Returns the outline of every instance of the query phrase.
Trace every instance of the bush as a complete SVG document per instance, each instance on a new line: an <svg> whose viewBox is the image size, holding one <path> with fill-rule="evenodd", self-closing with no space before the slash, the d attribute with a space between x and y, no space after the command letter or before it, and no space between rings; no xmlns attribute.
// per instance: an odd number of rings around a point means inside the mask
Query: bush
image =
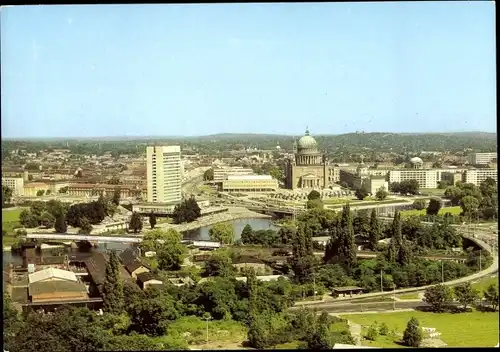
<svg viewBox="0 0 500 352"><path fill-rule="evenodd" d="M408 323L403 335L403 339L402 341L405 346L412 347L419 347L420 344L422 340L422 333L419 324L418 320L416 318L412 317Z"/></svg>
<svg viewBox="0 0 500 352"><path fill-rule="evenodd" d="M383 322L380 326L379 331L380 335L382 335L387 336L389 333L389 329L387 325Z"/></svg>
<svg viewBox="0 0 500 352"><path fill-rule="evenodd" d="M375 341L377 338L379 334L379 332L376 325L374 324L369 327L366 337L368 340Z"/></svg>

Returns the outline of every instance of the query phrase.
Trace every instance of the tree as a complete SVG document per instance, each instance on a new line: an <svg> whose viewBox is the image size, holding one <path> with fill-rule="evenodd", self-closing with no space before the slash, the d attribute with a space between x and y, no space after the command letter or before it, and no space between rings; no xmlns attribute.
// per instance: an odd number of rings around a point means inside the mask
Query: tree
<svg viewBox="0 0 500 352"><path fill-rule="evenodd" d="M199 206L194 197L192 197L175 206L173 216L174 223L178 224L186 222L191 222L195 220L201 216L201 210Z"/></svg>
<svg viewBox="0 0 500 352"><path fill-rule="evenodd" d="M156 215L155 216L154 212L151 212L149 216L149 221L151 229L155 229L154 228L157 222Z"/></svg>
<svg viewBox="0 0 500 352"><path fill-rule="evenodd" d="M163 238L163 243L161 243L157 249L157 254L158 268L162 270L179 270L184 260L187 250L185 246L181 243L182 239L182 235L174 229L168 229L164 234Z"/></svg>
<svg viewBox="0 0 500 352"><path fill-rule="evenodd" d="M306 203L306 208L309 209L323 209L324 205L321 199L314 199L312 200L308 200Z"/></svg>
<svg viewBox="0 0 500 352"><path fill-rule="evenodd" d="M254 232L250 224L246 224L244 228L241 233L241 237L240 237L243 244L248 244L253 243L253 234Z"/></svg>
<svg viewBox="0 0 500 352"><path fill-rule="evenodd" d="M41 223L43 227L49 228L53 227L56 219L55 218L52 214L46 211L44 211L41 215Z"/></svg>
<svg viewBox="0 0 500 352"><path fill-rule="evenodd" d="M64 186L66 187L61 187L58 192L58 193L65 194L68 192L69 186Z"/></svg>
<svg viewBox="0 0 500 352"><path fill-rule="evenodd" d="M44 195L45 194L45 190L38 190L36 194L37 197L40 197Z"/></svg>
<svg viewBox="0 0 500 352"><path fill-rule="evenodd" d="M467 306L471 305L472 304L479 298L479 294L477 290L473 289L469 281L465 283L454 287L454 295L458 302L462 305L464 310L467 310Z"/></svg>
<svg viewBox="0 0 500 352"><path fill-rule="evenodd" d="M466 218L470 220L474 219L474 218L478 211L479 207L479 203L478 199L472 196L466 196L461 199L460 204L461 209L462 207L462 215L466 217Z"/></svg>
<svg viewBox="0 0 500 352"><path fill-rule="evenodd" d="M118 206L120 205L121 193L121 189L120 187L116 187L113 194L112 199L112 203Z"/></svg>
<svg viewBox="0 0 500 352"><path fill-rule="evenodd" d="M66 233L67 231L67 227L66 220L64 215L59 215L56 219L54 226L55 229L57 233Z"/></svg>
<svg viewBox="0 0 500 352"><path fill-rule="evenodd" d="M440 200L436 198L431 198L427 207L427 209L426 211L427 215L437 215L442 206L442 204Z"/></svg>
<svg viewBox="0 0 500 352"><path fill-rule="evenodd" d="M80 232L86 234L90 234L93 228L90 222L87 217L82 217L80 221Z"/></svg>
<svg viewBox="0 0 500 352"><path fill-rule="evenodd" d="M308 200L312 200L321 199L321 195L318 191L314 190L313 190L308 194L307 198Z"/></svg>
<svg viewBox="0 0 500 352"><path fill-rule="evenodd" d="M444 197L450 200L452 205L455 206L460 204L460 201L462 197L462 191L459 187L455 186L451 186L446 188L444 195Z"/></svg>
<svg viewBox="0 0 500 352"><path fill-rule="evenodd" d="M13 193L12 189L7 186L3 185L2 186L2 206L5 206L6 203L10 203L11 199L12 199Z"/></svg>
<svg viewBox="0 0 500 352"><path fill-rule="evenodd" d="M368 196L368 192L363 188L362 187L357 189L356 188L355 194L356 198L360 200L362 200L366 197Z"/></svg>
<svg viewBox="0 0 500 352"><path fill-rule="evenodd" d="M159 229L154 229L146 233L140 246L143 251L152 251L156 252L156 256L158 263L158 268L162 270L179 270L183 261L187 251L185 246L181 243L182 239L182 235L174 229L169 229L166 231Z"/></svg>
<svg viewBox="0 0 500 352"><path fill-rule="evenodd" d="M143 226L143 220L141 215L137 212L133 212L129 223L129 228L132 229L135 234L136 234L142 230Z"/></svg>
<svg viewBox="0 0 500 352"><path fill-rule="evenodd" d="M386 323L384 322L382 322L380 326L379 331L380 335L386 336L387 334L388 336L389 330L389 329Z"/></svg>
<svg viewBox="0 0 500 352"><path fill-rule="evenodd" d="M413 208L417 210L422 210L426 208L426 201L423 199L418 199L413 202Z"/></svg>
<svg viewBox="0 0 500 352"><path fill-rule="evenodd" d="M453 292L449 287L442 284L438 284L440 285L435 285L430 287L425 290L424 297L423 301L431 305L433 311L438 312L442 312L446 307L453 299Z"/></svg>
<svg viewBox="0 0 500 352"><path fill-rule="evenodd" d="M403 344L409 347L419 347L422 341L422 332L420 328L418 320L416 318L412 317L409 321L403 335L403 339L402 340Z"/></svg>
<svg viewBox="0 0 500 352"><path fill-rule="evenodd" d="M497 183L495 180L490 177L489 177L480 183L479 188L481 193L483 197L487 197L492 198L496 193L497 195Z"/></svg>
<svg viewBox="0 0 500 352"><path fill-rule="evenodd" d="M23 209L20 214L19 220L21 225L27 228L34 228L39 226L38 219L38 217L34 214L33 214L31 210Z"/></svg>
<svg viewBox="0 0 500 352"><path fill-rule="evenodd" d="M15 307L10 296L7 292L4 292L3 297L3 314L4 346L9 348L11 351L13 346L9 346L9 342L15 337L16 333L20 326L20 319L18 311Z"/></svg>
<svg viewBox="0 0 500 352"><path fill-rule="evenodd" d="M206 262L205 267L205 273L209 276L234 277L235 269L232 264L231 253L226 249L218 249L211 255L210 259Z"/></svg>
<svg viewBox="0 0 500 352"><path fill-rule="evenodd" d="M377 217L376 209L372 209L370 220L369 242L371 250L376 250L378 243L382 236L382 230Z"/></svg>
<svg viewBox="0 0 500 352"><path fill-rule="evenodd" d="M487 289L483 292L484 297L488 304L492 306L493 310L497 311L496 310L498 306L499 302L499 294L498 285L493 283L489 285Z"/></svg>
<svg viewBox="0 0 500 352"><path fill-rule="evenodd" d="M315 264L315 260L312 243L312 230L302 222L299 222L298 228L292 241L292 256L289 260L296 279L298 282L303 283L309 282L312 278L313 274L313 268Z"/></svg>
<svg viewBox="0 0 500 352"><path fill-rule="evenodd" d="M203 175L203 180L206 181L213 181L214 179L214 169L212 168L210 168L206 170Z"/></svg>
<svg viewBox="0 0 500 352"><path fill-rule="evenodd" d="M109 260L106 265L106 270L105 279L103 285L103 305L105 310L112 313L116 314L120 314L123 310L124 306L124 299L123 284L122 280L120 276L120 263L116 252L112 251L110 255Z"/></svg>
<svg viewBox="0 0 500 352"><path fill-rule="evenodd" d="M233 244L235 235L234 232L234 228L232 224L228 222L218 223L212 226L212 227L209 231L210 240L214 241L219 242L223 244Z"/></svg>
<svg viewBox="0 0 500 352"><path fill-rule="evenodd" d="M376 200L381 201L387 198L388 194L388 193L385 188L386 187L382 187L378 189L375 195Z"/></svg>

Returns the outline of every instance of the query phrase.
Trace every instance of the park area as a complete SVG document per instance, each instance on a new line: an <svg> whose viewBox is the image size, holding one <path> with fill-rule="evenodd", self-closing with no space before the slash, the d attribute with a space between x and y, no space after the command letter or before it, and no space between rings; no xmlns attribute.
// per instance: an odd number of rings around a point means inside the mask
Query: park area
<svg viewBox="0 0 500 352"><path fill-rule="evenodd" d="M23 209L21 208L11 208L7 209L2 209L2 230L7 234L3 238L3 246L10 246L18 241L14 236L14 229L20 227L19 218L20 214Z"/></svg>
<svg viewBox="0 0 500 352"><path fill-rule="evenodd" d="M461 207L459 206L453 206L455 207L451 207L441 208L439 211L439 215L443 216L444 214L449 213L453 215L459 215L462 211ZM401 217L419 216L426 215L426 209L419 210L413 209L411 210L405 210L400 212Z"/></svg>
<svg viewBox="0 0 500 352"><path fill-rule="evenodd" d="M466 313L435 313L416 311L406 312L357 315L342 315L342 317L362 326L362 333L365 337L369 326L375 323L378 325L385 322L389 329L395 331L397 337L389 336L379 336L375 341L363 340L362 344L369 347L401 348L402 346L397 343L400 339L404 331L409 320L414 316L419 322L421 327L427 327L434 328L441 333L440 339L446 343L449 347L493 347L497 345L499 340L498 325L499 327L499 318L497 312L479 312L475 311Z"/></svg>

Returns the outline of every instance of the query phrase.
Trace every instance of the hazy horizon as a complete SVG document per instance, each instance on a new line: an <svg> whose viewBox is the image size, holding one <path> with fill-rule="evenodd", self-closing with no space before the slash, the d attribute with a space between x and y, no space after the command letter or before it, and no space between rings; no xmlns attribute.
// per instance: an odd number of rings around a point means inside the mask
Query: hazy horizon
<svg viewBox="0 0 500 352"><path fill-rule="evenodd" d="M382 2L378 3L307 3L150 5L16 6L1 8L2 137L12 139L182 137L206 136L216 134L267 134L301 136L308 125L312 135L337 135L359 131L390 133L456 133L460 131L496 131L496 59L494 2Z"/></svg>

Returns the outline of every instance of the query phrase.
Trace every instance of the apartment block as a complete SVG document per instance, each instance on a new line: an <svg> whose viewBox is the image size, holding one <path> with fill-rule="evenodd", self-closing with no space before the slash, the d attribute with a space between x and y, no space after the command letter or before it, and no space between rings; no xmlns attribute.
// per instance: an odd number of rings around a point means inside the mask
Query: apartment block
<svg viewBox="0 0 500 352"><path fill-rule="evenodd" d="M14 196L23 196L24 194L24 179L21 177L2 177L2 185L5 186L9 187L11 189Z"/></svg>
<svg viewBox="0 0 500 352"><path fill-rule="evenodd" d="M149 146L146 151L147 171L147 201L151 203L178 203L182 201L181 160L181 150L180 146Z"/></svg>
<svg viewBox="0 0 500 352"><path fill-rule="evenodd" d="M416 180L418 183L420 188L437 188L439 179L437 170L413 169L409 169L407 170L391 170L389 173L389 183L400 182L407 180Z"/></svg>
<svg viewBox="0 0 500 352"><path fill-rule="evenodd" d="M497 182L497 169L489 168L485 169L473 169L467 170L464 172L464 176L463 178L465 183L471 183L478 186L481 185L479 184L488 178L488 177L493 179Z"/></svg>
<svg viewBox="0 0 500 352"><path fill-rule="evenodd" d="M493 159L497 159L497 153L495 152L490 152L488 153L470 153L468 156L468 163L472 165L487 164L489 164Z"/></svg>

